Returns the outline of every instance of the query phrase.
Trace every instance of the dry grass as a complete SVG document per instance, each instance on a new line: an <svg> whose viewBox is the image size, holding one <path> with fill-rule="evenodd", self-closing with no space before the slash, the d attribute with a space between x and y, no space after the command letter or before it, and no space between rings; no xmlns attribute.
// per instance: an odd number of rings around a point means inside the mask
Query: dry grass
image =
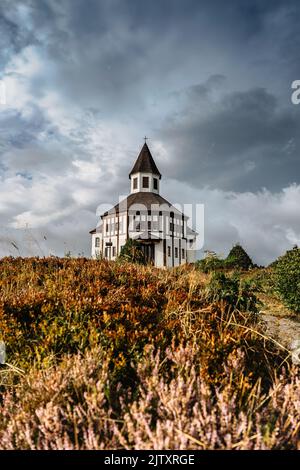
<svg viewBox="0 0 300 470"><path fill-rule="evenodd" d="M299 449L300 387L298 371L290 365L287 351L261 332L256 312L240 312L224 301L210 303L207 299L207 277L190 267L166 271L153 268L86 260L21 260L0 260L0 326L2 339L7 343L9 367L0 369L2 396L0 406L0 449Z"/></svg>

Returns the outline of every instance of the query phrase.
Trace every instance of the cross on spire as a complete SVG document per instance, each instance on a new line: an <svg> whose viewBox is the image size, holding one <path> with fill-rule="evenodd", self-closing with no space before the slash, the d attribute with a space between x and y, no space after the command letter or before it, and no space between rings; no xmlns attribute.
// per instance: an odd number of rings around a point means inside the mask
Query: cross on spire
<svg viewBox="0 0 300 470"><path fill-rule="evenodd" d="M146 144L148 139L150 139L146 136L144 138Z"/></svg>

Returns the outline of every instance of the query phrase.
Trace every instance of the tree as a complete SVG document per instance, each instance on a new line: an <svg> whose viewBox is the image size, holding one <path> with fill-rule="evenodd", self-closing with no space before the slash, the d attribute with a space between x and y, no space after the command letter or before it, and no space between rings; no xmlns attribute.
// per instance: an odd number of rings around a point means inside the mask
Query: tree
<svg viewBox="0 0 300 470"><path fill-rule="evenodd" d="M253 267L253 263L251 259L244 249L240 244L236 244L230 251L226 259L226 265L231 268L236 269L243 269L247 270L252 267Z"/></svg>

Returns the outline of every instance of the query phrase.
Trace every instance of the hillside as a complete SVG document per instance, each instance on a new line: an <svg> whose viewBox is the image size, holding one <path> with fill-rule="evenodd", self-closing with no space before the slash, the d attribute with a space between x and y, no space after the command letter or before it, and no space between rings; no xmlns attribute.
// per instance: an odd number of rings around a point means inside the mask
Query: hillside
<svg viewBox="0 0 300 470"><path fill-rule="evenodd" d="M0 335L6 346L7 364L1 366L0 449L293 449L300 448L299 425L300 419L299 371L291 363L286 350L266 334L257 303L259 294L254 287L240 280L230 282L204 274L192 267L164 270L131 264L81 259L0 259Z"/></svg>

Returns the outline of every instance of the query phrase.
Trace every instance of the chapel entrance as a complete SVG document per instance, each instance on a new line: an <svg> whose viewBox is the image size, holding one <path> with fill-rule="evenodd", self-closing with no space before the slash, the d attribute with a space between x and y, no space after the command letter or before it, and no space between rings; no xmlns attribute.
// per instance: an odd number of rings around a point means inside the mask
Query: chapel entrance
<svg viewBox="0 0 300 470"><path fill-rule="evenodd" d="M143 243L142 242L141 247L142 250L147 264L154 264L155 260L155 248L154 243Z"/></svg>

